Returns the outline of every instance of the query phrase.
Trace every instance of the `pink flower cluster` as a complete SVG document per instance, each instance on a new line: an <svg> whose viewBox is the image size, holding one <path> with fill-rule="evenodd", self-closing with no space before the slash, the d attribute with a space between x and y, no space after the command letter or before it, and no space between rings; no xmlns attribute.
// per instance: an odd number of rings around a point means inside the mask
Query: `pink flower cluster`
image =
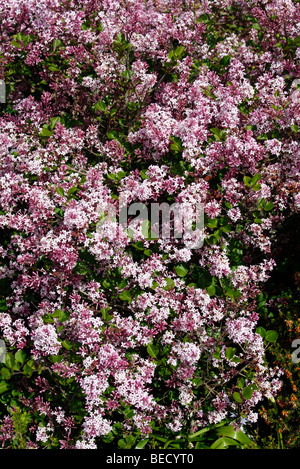
<svg viewBox="0 0 300 469"><path fill-rule="evenodd" d="M300 3L290 0L250 1L196 0L68 0L2 0L0 15L0 75L7 81L7 104L2 106L0 120L0 204L1 254L0 279L7 306L0 316L0 331L10 351L24 350L33 360L36 370L28 378L32 395L23 399L23 405L41 416L32 426L28 447L46 447L59 427L60 448L96 448L121 425L122 432L150 436L156 425L173 432L196 431L206 425L243 416L254 422L260 402L275 395L280 386L280 370L269 369L265 359L265 342L256 330L259 323L256 299L275 266L271 251L277 228L293 213L299 213L300 163L299 141L300 109L292 83L300 75L299 46ZM187 212L192 204L202 203L205 215L204 246L193 251L182 239L145 239L120 228L115 236L116 220L106 220L99 233L97 223L122 197L131 202L177 202ZM62 381L74 386L73 396L79 396L82 406L79 417L67 398L61 405L45 397L53 380L57 380L52 394L58 398ZM246 376L245 385L253 390L251 399L234 400L239 377ZM12 438L7 415L2 421L3 443ZM287 39L292 44L287 55L284 50Z"/></svg>

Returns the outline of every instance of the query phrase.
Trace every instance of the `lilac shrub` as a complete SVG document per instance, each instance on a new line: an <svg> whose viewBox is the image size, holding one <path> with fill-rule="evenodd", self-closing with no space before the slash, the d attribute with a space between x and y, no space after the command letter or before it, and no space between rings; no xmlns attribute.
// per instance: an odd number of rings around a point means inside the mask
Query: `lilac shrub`
<svg viewBox="0 0 300 469"><path fill-rule="evenodd" d="M299 212L299 107L297 85L300 51L299 33L300 9L297 1L171 0L3 0L0 9L0 77L6 84L6 102L1 104L0 131L0 202L1 252L0 283L1 299L0 328L7 350L0 372L1 436L3 449L18 447L16 428L22 428L22 444L29 448L130 448L142 441L154 447L176 436L183 440L200 430L226 421L238 426L256 422L260 404L266 399L273 399L281 385L281 369L269 367L265 357L265 346L277 339L275 330L262 335L256 305L275 264L271 249L278 229L286 218ZM195 248L191 239L196 232L186 230L181 237L151 236L146 225L129 216L131 230L119 223L122 199L126 210L134 203L143 203L148 214L152 204L179 204L184 214L197 204L202 204L204 213L203 243ZM115 207L116 219L109 216L110 207Z"/></svg>

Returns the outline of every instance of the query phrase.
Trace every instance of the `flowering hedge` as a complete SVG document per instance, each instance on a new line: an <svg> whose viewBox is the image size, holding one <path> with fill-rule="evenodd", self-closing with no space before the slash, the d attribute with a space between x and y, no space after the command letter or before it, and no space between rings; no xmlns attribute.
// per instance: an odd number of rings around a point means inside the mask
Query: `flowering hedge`
<svg viewBox="0 0 300 469"><path fill-rule="evenodd" d="M258 306L264 295L264 285L276 265L271 250L283 221L300 212L299 147L300 93L297 88L300 74L299 3L295 0L54 0L2 0L0 8L0 77L6 83L6 103L0 104L0 155L1 300L0 329L7 352L1 365L0 400L2 447L7 448L55 448L156 447L177 436L177 444L199 447L206 430L223 422L250 425L257 420L259 405L266 399L274 399L281 385L282 369L268 365L264 348L276 340L277 332L260 327ZM183 214L199 203L204 209L203 243L195 248L190 242L191 230L179 238L174 235L153 237L136 221L129 230L107 215L111 206L119 216L120 199L130 204L178 204Z"/></svg>

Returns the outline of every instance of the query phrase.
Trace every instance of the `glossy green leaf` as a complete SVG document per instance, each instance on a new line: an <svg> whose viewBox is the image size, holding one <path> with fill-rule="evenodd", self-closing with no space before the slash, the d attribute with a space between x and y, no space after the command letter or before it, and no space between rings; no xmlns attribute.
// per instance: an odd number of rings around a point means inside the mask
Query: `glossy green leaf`
<svg viewBox="0 0 300 469"><path fill-rule="evenodd" d="M131 302L132 301L132 297L129 291L128 290L124 290L124 291L120 293L119 298L123 301Z"/></svg>
<svg viewBox="0 0 300 469"><path fill-rule="evenodd" d="M60 196L64 197L65 193L64 195L64 189L62 187L58 187L57 186L56 191Z"/></svg>
<svg viewBox="0 0 300 469"><path fill-rule="evenodd" d="M273 209L274 207L274 203L270 201L268 202L264 205L264 209L265 211L269 211Z"/></svg>
<svg viewBox="0 0 300 469"><path fill-rule="evenodd" d="M2 376L3 379L8 380L11 378L11 373L7 368L3 367L0 372Z"/></svg>
<svg viewBox="0 0 300 469"><path fill-rule="evenodd" d="M158 355L159 351L159 348L155 346L152 344L148 344L147 349L148 354L153 358L156 359Z"/></svg>
<svg viewBox="0 0 300 469"><path fill-rule="evenodd" d="M15 365L15 359L13 354L11 353L6 353L4 357L4 362L6 366L10 369L13 369Z"/></svg>
<svg viewBox="0 0 300 469"><path fill-rule="evenodd" d="M55 127L58 121L59 123L60 121L60 117L52 117L50 120L50 128L52 131Z"/></svg>
<svg viewBox="0 0 300 469"><path fill-rule="evenodd" d="M4 381L0 381L0 394L1 394L5 392L9 389L9 385L6 381L2 380Z"/></svg>
<svg viewBox="0 0 300 469"><path fill-rule="evenodd" d="M244 387L246 388L243 388L242 392L242 396L246 399L251 399L251 398L253 394L253 390L249 387Z"/></svg>
<svg viewBox="0 0 300 469"><path fill-rule="evenodd" d="M243 180L244 184L248 187L250 187L251 183L251 177L245 176L244 175Z"/></svg>
<svg viewBox="0 0 300 469"><path fill-rule="evenodd" d="M188 271L188 269L187 269L183 266L181 265L177 265L179 266L175 266L175 270L176 272L179 277L185 277L187 275Z"/></svg>
<svg viewBox="0 0 300 469"><path fill-rule="evenodd" d="M243 388L245 384L245 379L243 378L239 378L237 381L237 387L239 388Z"/></svg>
<svg viewBox="0 0 300 469"><path fill-rule="evenodd" d="M264 327L259 326L258 329L257 327L255 332L261 336L263 338L265 337L266 333L266 329L262 328Z"/></svg>
<svg viewBox="0 0 300 469"><path fill-rule="evenodd" d="M252 177L250 182L251 186L257 185L256 184L261 178L262 177L261 174L258 173L256 174Z"/></svg>
<svg viewBox="0 0 300 469"><path fill-rule="evenodd" d="M233 398L236 402L241 403L242 403L242 399L239 393L238 392L234 392L233 394Z"/></svg>
<svg viewBox="0 0 300 469"><path fill-rule="evenodd" d="M22 364L26 361L26 352L22 350L18 350L15 354L15 360L18 362Z"/></svg>
<svg viewBox="0 0 300 469"><path fill-rule="evenodd" d="M268 330L266 333L265 338L266 341L271 342L276 342L276 341L278 337L278 333L276 331L272 330Z"/></svg>
<svg viewBox="0 0 300 469"><path fill-rule="evenodd" d="M175 285L173 280L170 278L166 278L165 280L167 284L165 287L162 288L165 290L169 290L173 289Z"/></svg>
<svg viewBox="0 0 300 469"><path fill-rule="evenodd" d="M225 449L229 446L238 446L239 444L237 441L228 437L222 437L218 439L209 447L212 449Z"/></svg>
<svg viewBox="0 0 300 469"><path fill-rule="evenodd" d="M11 40L11 45L18 48L20 48L23 46L21 44L14 40L12 42Z"/></svg>
<svg viewBox="0 0 300 469"><path fill-rule="evenodd" d="M298 133L299 132L299 128L298 125L294 124L293 125L292 123L291 128L294 133Z"/></svg>
<svg viewBox="0 0 300 469"><path fill-rule="evenodd" d="M69 319L69 313L65 311L61 310L59 312L58 318L60 322L64 322Z"/></svg>
<svg viewBox="0 0 300 469"><path fill-rule="evenodd" d="M62 342L62 346L67 350L71 350L73 347L73 343L71 341L67 340L63 340Z"/></svg>
<svg viewBox="0 0 300 469"><path fill-rule="evenodd" d="M73 186L69 188L67 194L67 198L69 199L77 190L78 192L78 188L75 186Z"/></svg>
<svg viewBox="0 0 300 469"><path fill-rule="evenodd" d="M229 437L243 445L251 445L252 441L243 431L234 429L232 426L225 426L221 428L216 430L216 432L218 436Z"/></svg>
<svg viewBox="0 0 300 469"><path fill-rule="evenodd" d="M45 127L43 127L40 133L40 136L43 137L50 137L53 133L53 131L49 130L47 126Z"/></svg>
<svg viewBox="0 0 300 469"><path fill-rule="evenodd" d="M31 377L34 371L34 368L28 364L25 364L23 368L22 374L23 373L27 378Z"/></svg>
<svg viewBox="0 0 300 469"><path fill-rule="evenodd" d="M210 228L216 228L218 224L218 219L216 218L214 219L210 219L206 222L206 226L208 226Z"/></svg>
<svg viewBox="0 0 300 469"><path fill-rule="evenodd" d="M225 352L225 357L228 359L232 359L234 356L236 352L236 349L232 347L228 347Z"/></svg>
<svg viewBox="0 0 300 469"><path fill-rule="evenodd" d="M143 449L145 447L149 440L149 438L147 438L143 440L138 443L135 447L135 449Z"/></svg>

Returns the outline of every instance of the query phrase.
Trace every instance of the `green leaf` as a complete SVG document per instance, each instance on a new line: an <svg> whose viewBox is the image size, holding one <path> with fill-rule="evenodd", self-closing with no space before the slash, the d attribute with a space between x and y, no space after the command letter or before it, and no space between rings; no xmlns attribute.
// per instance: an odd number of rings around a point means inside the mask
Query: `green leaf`
<svg viewBox="0 0 300 469"><path fill-rule="evenodd" d="M134 410L133 410L130 408L129 408L125 410L124 415L125 419L129 419L133 417L134 415Z"/></svg>
<svg viewBox="0 0 300 469"><path fill-rule="evenodd" d="M132 246L136 249L141 251L144 250L144 242L142 241L137 241L136 243L132 243Z"/></svg>
<svg viewBox="0 0 300 469"><path fill-rule="evenodd" d="M11 40L11 45L18 48L20 48L23 46L21 44L14 40L12 42Z"/></svg>
<svg viewBox="0 0 300 469"><path fill-rule="evenodd" d="M79 189L76 186L73 186L69 188L67 193L67 197L68 199Z"/></svg>
<svg viewBox="0 0 300 469"><path fill-rule="evenodd" d="M79 275L86 275L89 271L88 267L87 266L84 262L79 262L75 265L74 270L74 272Z"/></svg>
<svg viewBox="0 0 300 469"><path fill-rule="evenodd" d="M0 311L7 311L8 309L7 305L6 304L6 299L4 298L0 300Z"/></svg>
<svg viewBox="0 0 300 469"><path fill-rule="evenodd" d="M231 426L225 426L221 428L216 430L216 432L218 436L229 437L243 445L251 445L252 443L251 439L243 432L240 430L236 430Z"/></svg>
<svg viewBox="0 0 300 469"><path fill-rule="evenodd" d="M159 348L155 346L152 344L148 344L147 349L148 354L153 358L156 359L158 355L159 351Z"/></svg>
<svg viewBox="0 0 300 469"><path fill-rule="evenodd" d="M109 289L111 286L111 284L109 280L108 279L104 279L102 283L103 287L107 289Z"/></svg>
<svg viewBox="0 0 300 469"><path fill-rule="evenodd" d="M107 173L107 177L111 180L117 181L119 180L117 175L113 173L109 173L108 175Z"/></svg>
<svg viewBox="0 0 300 469"><path fill-rule="evenodd" d="M6 366L10 369L13 369L15 365L15 359L13 354L11 353L6 353L4 357L4 362Z"/></svg>
<svg viewBox="0 0 300 469"><path fill-rule="evenodd" d="M144 179L149 179L149 177L146 173L146 170L141 170L143 171L140 171L141 178Z"/></svg>
<svg viewBox="0 0 300 469"><path fill-rule="evenodd" d="M206 226L208 226L210 228L216 228L218 224L218 219L216 218L212 219L208 219L207 224L206 222Z"/></svg>
<svg viewBox="0 0 300 469"><path fill-rule="evenodd" d="M118 283L118 287L119 289L123 289L127 286L128 282L126 279L122 279L120 283Z"/></svg>
<svg viewBox="0 0 300 469"><path fill-rule="evenodd" d="M1 370L1 374L3 378L3 379L8 380L11 378L11 373L7 368L3 367Z"/></svg>
<svg viewBox="0 0 300 469"><path fill-rule="evenodd" d="M101 308L101 313L104 320L106 321L108 317L108 313L110 309L110 307L105 307L107 308Z"/></svg>
<svg viewBox="0 0 300 469"><path fill-rule="evenodd" d="M132 301L132 297L129 291L128 290L124 290L119 296L120 299L124 301L130 302Z"/></svg>
<svg viewBox="0 0 300 469"><path fill-rule="evenodd" d="M48 359L50 361L53 363L60 363L63 359L63 355L51 355L53 356L49 356Z"/></svg>
<svg viewBox="0 0 300 469"><path fill-rule="evenodd" d="M56 190L57 193L63 197L65 196L64 191L65 190L61 187L57 187Z"/></svg>
<svg viewBox="0 0 300 469"><path fill-rule="evenodd" d="M230 226L228 225L223 225L225 226L221 226L220 231L225 233L229 233L231 230Z"/></svg>
<svg viewBox="0 0 300 469"><path fill-rule="evenodd" d="M118 137L118 133L115 131L111 131L107 133L107 137L110 139L117 139Z"/></svg>
<svg viewBox="0 0 300 469"><path fill-rule="evenodd" d="M292 127L291 128L294 133L298 133L299 132L299 128L298 125L294 124L290 126Z"/></svg>
<svg viewBox="0 0 300 469"><path fill-rule="evenodd" d="M106 112L107 110L107 106L104 101L100 101L98 102L93 106L95 110L99 110L103 112Z"/></svg>
<svg viewBox="0 0 300 469"><path fill-rule="evenodd" d="M230 438L226 437L223 437L218 439L209 447L212 449L225 449L229 446L238 446L239 444L238 442Z"/></svg>
<svg viewBox="0 0 300 469"><path fill-rule="evenodd" d="M57 123L58 122L60 121L60 117L52 117L50 120L50 128L52 131L55 127Z"/></svg>
<svg viewBox="0 0 300 469"><path fill-rule="evenodd" d="M181 152L183 150L182 143L181 139L179 137L171 136L170 138L171 142L172 142L170 147L171 149L172 150L176 152Z"/></svg>
<svg viewBox="0 0 300 469"><path fill-rule="evenodd" d="M228 347L225 352L225 357L228 359L232 359L234 356L236 352L236 348L230 347Z"/></svg>
<svg viewBox="0 0 300 469"><path fill-rule="evenodd" d="M242 403L242 399L239 393L238 392L234 392L233 394L233 398L236 402L241 403Z"/></svg>
<svg viewBox="0 0 300 469"><path fill-rule="evenodd" d="M241 358L237 357L233 357L232 360L234 363L239 363L243 360Z"/></svg>
<svg viewBox="0 0 300 469"><path fill-rule="evenodd" d="M276 331L272 330L268 330L266 333L265 338L266 341L271 342L276 342L276 341L278 337L278 333Z"/></svg>
<svg viewBox="0 0 300 469"><path fill-rule="evenodd" d="M191 440L192 440L199 437L199 436L204 434L205 433L206 433L211 430L210 427L205 427L207 428L204 428L192 434L188 435L188 439Z"/></svg>
<svg viewBox="0 0 300 469"><path fill-rule="evenodd" d="M30 364L25 364L23 368L23 372L22 372L26 377L30 378L32 375L34 371L34 368L29 365Z"/></svg>
<svg viewBox="0 0 300 469"><path fill-rule="evenodd" d="M165 290L169 290L173 289L175 285L173 280L170 278L166 278L165 280L167 284L165 287L162 288Z"/></svg>
<svg viewBox="0 0 300 469"><path fill-rule="evenodd" d="M257 328L255 332L261 336L263 338L264 338L266 334L266 330L262 327L261 326Z"/></svg>
<svg viewBox="0 0 300 469"><path fill-rule="evenodd" d="M135 447L135 449L143 449L145 447L149 440L149 438L147 438L143 440L138 443Z"/></svg>
<svg viewBox="0 0 300 469"><path fill-rule="evenodd" d="M62 43L60 39L54 39L53 42L53 51L54 53L57 49L58 48L62 45Z"/></svg>
<svg viewBox="0 0 300 469"><path fill-rule="evenodd" d="M260 24L258 23L254 23L252 26L252 28L257 29L259 32L261 29Z"/></svg>
<svg viewBox="0 0 300 469"><path fill-rule="evenodd" d="M71 350L73 347L73 343L71 341L67 340L63 340L62 342L62 346L67 350Z"/></svg>
<svg viewBox="0 0 300 469"><path fill-rule="evenodd" d="M51 314L47 314L43 315L42 319L44 324L53 324L54 322L54 320Z"/></svg>
<svg viewBox="0 0 300 469"><path fill-rule="evenodd" d="M210 131L211 132L214 134L216 141L220 141L221 139L221 131L217 128L211 128Z"/></svg>
<svg viewBox="0 0 300 469"><path fill-rule="evenodd" d="M235 290L230 288L227 288L225 292L226 296L231 297L229 298L233 299L241 297L241 294L239 290Z"/></svg>
<svg viewBox="0 0 300 469"><path fill-rule="evenodd" d="M273 209L274 207L274 203L270 201L268 202L264 205L264 209L265 211L269 211Z"/></svg>
<svg viewBox="0 0 300 469"><path fill-rule="evenodd" d="M237 382L237 387L239 388L243 388L245 384L245 382L244 378L239 378Z"/></svg>
<svg viewBox="0 0 300 469"><path fill-rule="evenodd" d="M251 178L247 176L244 176L243 179L244 184L248 187L252 186L251 185Z"/></svg>
<svg viewBox="0 0 300 469"><path fill-rule="evenodd" d="M179 57L183 55L181 54L183 54L185 50L184 46L178 46L174 51L176 57Z"/></svg>
<svg viewBox="0 0 300 469"><path fill-rule="evenodd" d="M0 382L0 394L4 393L5 392L9 389L9 384L5 381L4 380Z"/></svg>
<svg viewBox="0 0 300 469"><path fill-rule="evenodd" d="M128 445L124 439L120 439L119 441L118 439L118 444L119 448L124 449L130 449L131 446L129 444Z"/></svg>
<svg viewBox="0 0 300 469"><path fill-rule="evenodd" d="M187 275L188 271L188 269L187 269L183 266L181 265L177 265L179 266L175 266L175 270L177 274L179 277L183 277Z"/></svg>
<svg viewBox="0 0 300 469"><path fill-rule="evenodd" d="M126 177L126 173L123 171L119 171L117 174L118 179L122 179L122 178Z"/></svg>
<svg viewBox="0 0 300 469"><path fill-rule="evenodd" d="M69 313L65 311L61 310L58 310L59 312L58 318L61 323L64 322L69 319Z"/></svg>
<svg viewBox="0 0 300 469"><path fill-rule="evenodd" d="M55 71L53 72L57 71L61 71L60 70L55 64L51 64L48 66L48 70L51 71Z"/></svg>
<svg viewBox="0 0 300 469"><path fill-rule="evenodd" d="M40 136L43 137L50 137L53 133L53 131L50 131L48 128L48 126L44 126L42 129L41 133L40 131Z"/></svg>
<svg viewBox="0 0 300 469"><path fill-rule="evenodd" d="M249 387L245 387L244 389L243 387L242 394L245 399L251 399L251 398L253 394L253 390Z"/></svg>
<svg viewBox="0 0 300 469"><path fill-rule="evenodd" d="M228 66L230 62L230 58L231 60L230 56L223 56L220 61L220 65L224 66Z"/></svg>
<svg viewBox="0 0 300 469"><path fill-rule="evenodd" d="M216 289L214 281L213 281L211 285L209 285L206 289L206 293L207 291L208 295L212 297L213 296L216 294Z"/></svg>
<svg viewBox="0 0 300 469"><path fill-rule="evenodd" d="M185 50L184 46L179 46L171 51L170 51L168 55L171 60L177 60L181 58L184 53Z"/></svg>
<svg viewBox="0 0 300 469"><path fill-rule="evenodd" d="M25 351L21 350L18 350L15 354L15 360L18 362L22 364L24 363L26 359L26 355Z"/></svg>
<svg viewBox="0 0 300 469"><path fill-rule="evenodd" d="M260 173L256 173L258 174L255 174L252 178L250 182L251 186L254 186L261 178L262 177Z"/></svg>

